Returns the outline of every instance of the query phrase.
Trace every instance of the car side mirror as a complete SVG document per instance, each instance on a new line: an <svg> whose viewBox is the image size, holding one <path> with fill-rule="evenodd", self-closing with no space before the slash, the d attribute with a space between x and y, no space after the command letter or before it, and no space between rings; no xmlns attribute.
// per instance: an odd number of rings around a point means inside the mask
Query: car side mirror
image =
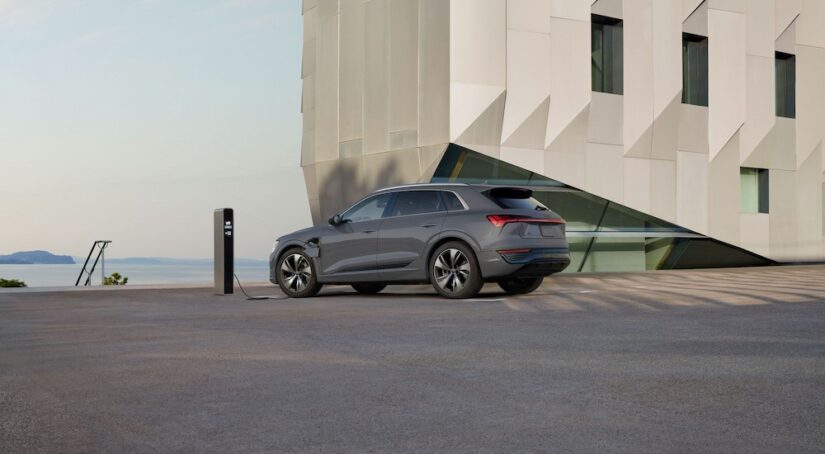
<svg viewBox="0 0 825 454"><path fill-rule="evenodd" d="M339 226L342 222L341 216L340 214L336 214L329 219L329 224L335 226Z"/></svg>

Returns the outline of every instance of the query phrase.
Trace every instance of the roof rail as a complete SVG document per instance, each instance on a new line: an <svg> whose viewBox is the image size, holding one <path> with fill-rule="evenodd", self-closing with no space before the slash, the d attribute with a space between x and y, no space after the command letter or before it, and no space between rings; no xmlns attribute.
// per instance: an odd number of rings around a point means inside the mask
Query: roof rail
<svg viewBox="0 0 825 454"><path fill-rule="evenodd" d="M412 183L414 184L409 184L393 186L379 189L374 192L376 192L408 188L418 187L441 186L469 186L465 183Z"/></svg>

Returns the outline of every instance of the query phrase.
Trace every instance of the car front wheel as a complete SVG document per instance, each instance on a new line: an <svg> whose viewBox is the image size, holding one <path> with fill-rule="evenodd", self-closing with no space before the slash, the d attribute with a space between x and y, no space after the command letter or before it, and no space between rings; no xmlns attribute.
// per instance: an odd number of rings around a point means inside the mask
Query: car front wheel
<svg viewBox="0 0 825 454"><path fill-rule="evenodd" d="M535 278L509 278L498 282L498 285L506 292L510 294L527 294L537 289L541 284L544 278L540 277Z"/></svg>
<svg viewBox="0 0 825 454"><path fill-rule="evenodd" d="M475 296L480 290L483 285L483 281L478 263L475 255L471 248L464 243L455 241L443 244L436 249L431 257L429 266L431 283L437 292L441 295L448 298L469 298Z"/></svg>
<svg viewBox="0 0 825 454"><path fill-rule="evenodd" d="M277 263L277 281L281 289L288 297L295 298L310 297L316 295L320 290L323 285L317 282L315 268L311 258L306 255L304 251L299 248L293 248L285 252L280 258Z"/></svg>

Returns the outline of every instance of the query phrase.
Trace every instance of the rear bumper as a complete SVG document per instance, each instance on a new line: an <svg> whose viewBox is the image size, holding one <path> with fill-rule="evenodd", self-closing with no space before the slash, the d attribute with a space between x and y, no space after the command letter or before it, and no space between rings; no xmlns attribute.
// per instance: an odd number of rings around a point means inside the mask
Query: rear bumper
<svg viewBox="0 0 825 454"><path fill-rule="evenodd" d="M498 278L515 276L520 277L543 277L562 271L570 264L569 247L554 247L552 248L535 248L526 253L507 254L503 255L496 251L482 251L478 253L480 269L485 280L494 280Z"/></svg>

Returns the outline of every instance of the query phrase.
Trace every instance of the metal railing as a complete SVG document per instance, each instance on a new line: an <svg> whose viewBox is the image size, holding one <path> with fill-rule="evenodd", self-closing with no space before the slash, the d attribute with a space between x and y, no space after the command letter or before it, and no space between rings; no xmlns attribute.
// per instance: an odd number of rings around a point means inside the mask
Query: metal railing
<svg viewBox="0 0 825 454"><path fill-rule="evenodd" d="M101 266L102 280L105 279L105 250L111 242L110 240L98 240L93 243L92 249L91 248L81 271L77 279L75 286L79 286L85 274L86 279L83 285L87 286L91 285L91 281L92 275L99 261L101 262ZM97 254L90 268L87 269L90 260L96 249L97 249Z"/></svg>

